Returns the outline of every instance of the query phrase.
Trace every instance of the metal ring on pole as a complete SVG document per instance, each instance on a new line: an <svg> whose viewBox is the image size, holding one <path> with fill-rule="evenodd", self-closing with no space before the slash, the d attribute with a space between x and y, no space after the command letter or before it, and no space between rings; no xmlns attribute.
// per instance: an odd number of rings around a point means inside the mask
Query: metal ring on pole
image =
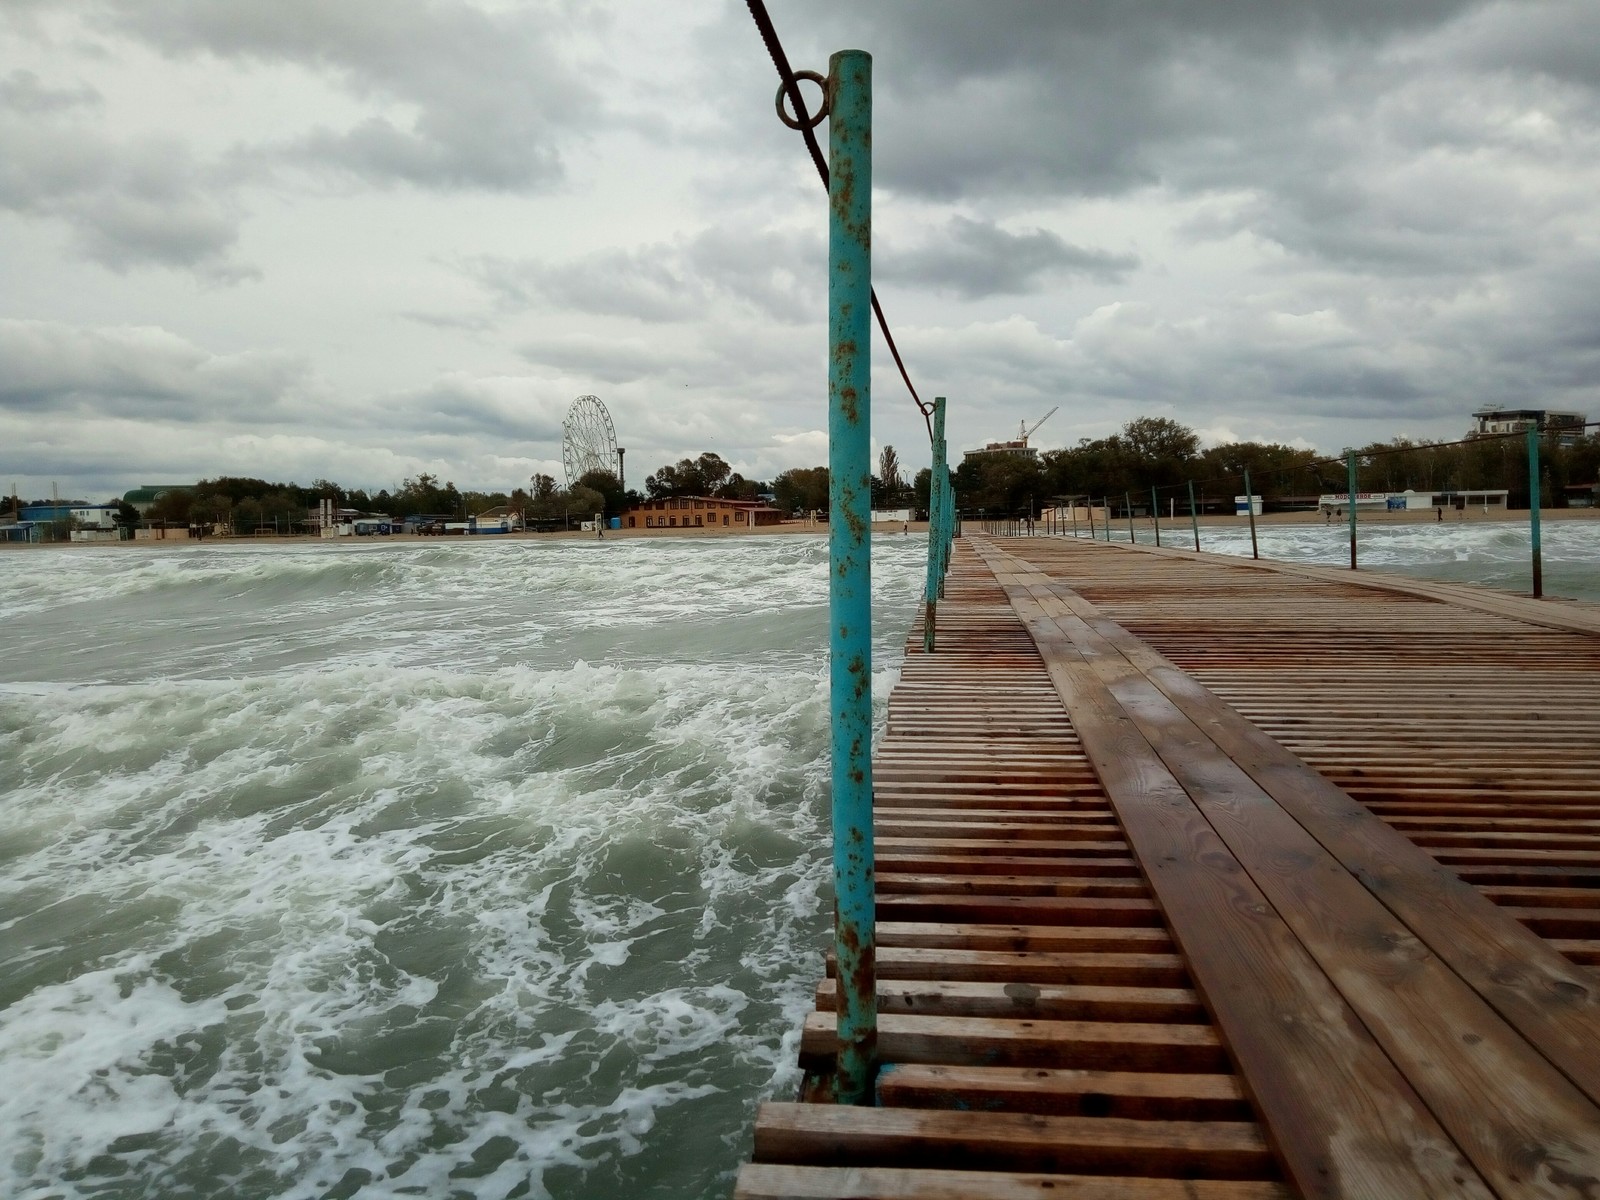
<svg viewBox="0 0 1600 1200"><path fill-rule="evenodd" d="M795 87L798 91L799 80L808 80L814 82L822 89L823 95L821 105L814 118L806 122L793 118L785 111L784 100L788 87L787 83L781 83L778 89L775 102L777 113L781 121L788 127L795 130L814 129L825 119L828 113L828 93L826 77L817 72L808 70L794 72Z"/></svg>

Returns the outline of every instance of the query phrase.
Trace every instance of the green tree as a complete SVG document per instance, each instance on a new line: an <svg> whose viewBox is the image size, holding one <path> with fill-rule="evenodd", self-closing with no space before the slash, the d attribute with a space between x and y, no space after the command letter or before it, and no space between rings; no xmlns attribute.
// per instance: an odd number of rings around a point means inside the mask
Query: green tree
<svg viewBox="0 0 1600 1200"><path fill-rule="evenodd" d="M737 472L733 472L725 483L712 494L719 498L755 501L759 494L767 490L761 481L747 479Z"/></svg>
<svg viewBox="0 0 1600 1200"><path fill-rule="evenodd" d="M645 478L646 491L651 498L687 496L713 496L729 479L732 472L731 467L717 454L705 451L695 459L684 458L674 465L664 466Z"/></svg>
<svg viewBox="0 0 1600 1200"><path fill-rule="evenodd" d="M131 539L134 531L139 525L141 520L140 514L135 506L125 500L117 500L117 511L113 519L114 523L120 531L124 540Z"/></svg>
<svg viewBox="0 0 1600 1200"><path fill-rule="evenodd" d="M886 501L891 503L897 499L903 488L900 460L894 446L886 444L880 452L877 476Z"/></svg>
<svg viewBox="0 0 1600 1200"><path fill-rule="evenodd" d="M263 524L263 512L261 503L256 497L247 497L234 505L233 522L235 532L241 534L254 534Z"/></svg>
<svg viewBox="0 0 1600 1200"><path fill-rule="evenodd" d="M613 472L605 470L595 470L585 474L579 479L577 487L586 488L601 495L603 499L603 509L607 516L614 516L620 514L626 506L626 492L621 482Z"/></svg>
<svg viewBox="0 0 1600 1200"><path fill-rule="evenodd" d="M772 487L776 500L776 507L787 513L792 512L827 511L829 504L829 474L827 466L809 468L798 468L783 472L773 479Z"/></svg>
<svg viewBox="0 0 1600 1200"><path fill-rule="evenodd" d="M953 483L963 509L982 509L991 513L1022 514L1031 505L1035 507L1047 496L1046 476L1043 464L1031 456L1012 454L985 454L963 460L954 473Z"/></svg>

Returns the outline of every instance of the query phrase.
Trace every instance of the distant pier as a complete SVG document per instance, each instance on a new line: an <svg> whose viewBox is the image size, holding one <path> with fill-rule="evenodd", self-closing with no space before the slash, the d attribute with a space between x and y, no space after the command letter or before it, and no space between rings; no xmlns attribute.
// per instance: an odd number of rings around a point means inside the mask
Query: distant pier
<svg viewBox="0 0 1600 1200"><path fill-rule="evenodd" d="M1542 1197L1600 1195L1600 609L1386 576L1061 538L958 540L932 655L914 630L874 763L879 1061L872 1106L823 1103L836 1048L832 962L802 1036L803 1099L763 1105L736 1195L743 1198L1013 1198Z"/></svg>

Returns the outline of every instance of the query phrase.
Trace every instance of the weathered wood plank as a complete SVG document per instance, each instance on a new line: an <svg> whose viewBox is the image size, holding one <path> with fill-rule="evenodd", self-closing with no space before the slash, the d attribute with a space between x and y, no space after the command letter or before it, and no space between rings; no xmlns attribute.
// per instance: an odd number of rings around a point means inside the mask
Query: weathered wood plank
<svg viewBox="0 0 1600 1200"><path fill-rule="evenodd" d="M1073 1200L1290 1200L1291 1193L1281 1185L1268 1182L1181 1180L1140 1177L1111 1178L1099 1176L883 1167L822 1167L759 1163L743 1166L737 1181L735 1200L827 1200L847 1197L851 1200L1043 1200L1047 1197L1069 1197Z"/></svg>
<svg viewBox="0 0 1600 1200"><path fill-rule="evenodd" d="M755 1152L762 1161L810 1165L876 1165L1108 1174L1181 1178L1203 1173L1213 1178L1256 1179L1273 1174L1271 1156L1254 1126L1238 1122L1172 1122L887 1108L873 1109L801 1104L766 1104L759 1112L755 1130Z"/></svg>
<svg viewBox="0 0 1600 1200"><path fill-rule="evenodd" d="M893 1106L1122 1118L1136 1120L1249 1121L1253 1114L1238 1078L1227 1074L1184 1074L1053 1069L903 1064L890 1066L881 1075L877 1087L880 1103Z"/></svg>
<svg viewBox="0 0 1600 1200"><path fill-rule="evenodd" d="M1026 590L1029 577L1001 569L995 572L1032 635L1140 860L1193 975L1261 1107L1292 1182L1308 1195L1490 1195L1487 1187L1212 827L1080 653Z"/></svg>

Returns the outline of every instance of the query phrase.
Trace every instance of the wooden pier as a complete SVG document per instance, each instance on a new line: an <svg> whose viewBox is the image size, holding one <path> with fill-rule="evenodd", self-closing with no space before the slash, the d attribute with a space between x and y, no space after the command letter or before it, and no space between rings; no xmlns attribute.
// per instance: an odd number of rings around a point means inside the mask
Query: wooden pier
<svg viewBox="0 0 1600 1200"><path fill-rule="evenodd" d="M880 1070L873 1107L801 1102L764 1104L736 1194L743 1198L1012 1198L1600 1197L1600 615L1592 608L1389 577L1065 539L965 539L957 544L932 656L914 633L875 761ZM821 1096L835 1047L832 980L823 979L802 1037L808 1096Z"/></svg>

